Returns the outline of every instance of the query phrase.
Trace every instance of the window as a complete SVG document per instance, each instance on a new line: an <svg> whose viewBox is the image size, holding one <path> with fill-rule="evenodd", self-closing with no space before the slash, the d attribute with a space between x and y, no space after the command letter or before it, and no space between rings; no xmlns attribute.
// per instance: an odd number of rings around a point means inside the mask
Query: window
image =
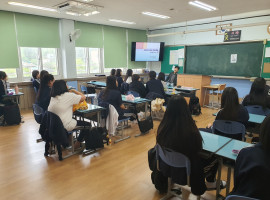
<svg viewBox="0 0 270 200"><path fill-rule="evenodd" d="M1 67L0 71L2 71L6 72L7 75L9 79L16 79L17 77L17 73L15 68L11 68L3 69Z"/></svg>
<svg viewBox="0 0 270 200"><path fill-rule="evenodd" d="M76 47L76 66L77 74L80 75L85 75L101 73L101 69L102 63L101 65L102 56L102 52L103 52L101 48L90 48Z"/></svg>
<svg viewBox="0 0 270 200"><path fill-rule="evenodd" d="M59 75L58 62L58 52L57 48L40 48L24 47L20 47L21 62L23 75L23 78L27 78L27 79L31 78L33 69L34 70L46 70L50 73L54 75Z"/></svg>

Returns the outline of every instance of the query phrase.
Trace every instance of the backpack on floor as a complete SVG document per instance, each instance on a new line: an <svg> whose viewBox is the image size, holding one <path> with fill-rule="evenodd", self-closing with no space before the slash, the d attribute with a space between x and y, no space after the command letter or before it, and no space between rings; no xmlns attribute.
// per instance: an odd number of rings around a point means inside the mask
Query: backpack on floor
<svg viewBox="0 0 270 200"><path fill-rule="evenodd" d="M17 125L21 123L21 117L20 110L18 104L14 103L14 104L5 105L3 109L4 113L4 120L7 125L12 125L17 124Z"/></svg>
<svg viewBox="0 0 270 200"><path fill-rule="evenodd" d="M190 98L189 107L190 111L192 115L200 115L201 113L201 107L199 102L199 98L195 96L196 97L192 97Z"/></svg>

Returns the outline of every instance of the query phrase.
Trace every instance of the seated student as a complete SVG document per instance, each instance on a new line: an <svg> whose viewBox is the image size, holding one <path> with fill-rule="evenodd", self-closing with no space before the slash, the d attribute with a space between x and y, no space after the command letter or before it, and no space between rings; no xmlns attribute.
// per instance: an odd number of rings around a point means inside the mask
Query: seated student
<svg viewBox="0 0 270 200"><path fill-rule="evenodd" d="M98 99L99 99L99 102L105 102L110 104L114 106L114 107L117 111L119 115L118 119L122 119L124 115L126 109L123 103L122 104L122 99L120 91L118 90L116 78L115 76L108 76L106 80L106 88L100 92Z"/></svg>
<svg viewBox="0 0 270 200"><path fill-rule="evenodd" d="M163 85L164 89L167 89L167 83L165 81L165 74L162 72L160 72L157 79L160 80Z"/></svg>
<svg viewBox="0 0 270 200"><path fill-rule="evenodd" d="M116 74L116 70L115 69L111 69L110 76L115 76Z"/></svg>
<svg viewBox="0 0 270 200"><path fill-rule="evenodd" d="M122 70L121 69L117 69L116 71L116 75L118 84L119 91L121 88L121 86L124 81L123 82L122 74Z"/></svg>
<svg viewBox="0 0 270 200"><path fill-rule="evenodd" d="M166 82L171 83L173 83L174 86L178 85L177 84L177 75L180 68L178 67L180 66L175 66L174 69L174 71L170 73L166 80Z"/></svg>
<svg viewBox="0 0 270 200"><path fill-rule="evenodd" d="M265 91L268 97L270 97L270 86L268 85L266 85Z"/></svg>
<svg viewBox="0 0 270 200"><path fill-rule="evenodd" d="M146 94L146 89L143 84L144 83L140 82L140 76L137 74L133 74L132 79L132 81L129 86L129 90L132 91L137 92L140 96L141 98L145 98Z"/></svg>
<svg viewBox="0 0 270 200"><path fill-rule="evenodd" d="M6 73L4 71L0 71L0 102L2 102L2 97L3 95L7 95L8 94L6 80L7 82L8 77Z"/></svg>
<svg viewBox="0 0 270 200"><path fill-rule="evenodd" d="M133 81L132 80L133 70L132 69L128 69L126 73L126 75L124 81L125 82L129 84Z"/></svg>
<svg viewBox="0 0 270 200"><path fill-rule="evenodd" d="M269 191L270 169L270 116L267 116L261 126L259 140L261 141L253 147L243 148L240 152L237 157L235 166L234 171L234 187L231 193L233 195L237 195L259 199L264 200L269 200Z"/></svg>
<svg viewBox="0 0 270 200"><path fill-rule="evenodd" d="M49 74L49 72L45 70L42 70L40 73L40 82L42 80L45 75Z"/></svg>
<svg viewBox="0 0 270 200"><path fill-rule="evenodd" d="M54 81L54 76L50 74L47 74L46 76L45 74L41 80L40 87L37 96L36 101L39 106L45 111L46 111L50 103L51 95L51 87L52 87L55 80Z"/></svg>
<svg viewBox="0 0 270 200"><path fill-rule="evenodd" d="M203 158L200 153L203 147L202 143L203 141L199 131L192 117L187 104L186 100L180 95L176 95L170 98L164 117L161 122L158 128L157 133L156 141L161 147L168 148L172 150L183 154L188 157L191 163L191 174L190 178L191 190L193 194L198 195L202 195L206 190L212 190L216 189L216 174L218 167L218 160L214 157ZM175 180L181 181L187 179L181 179L181 174L178 174L179 171L173 168L171 168L164 163L160 161L160 168L165 176L171 176ZM226 183L225 181L221 181L221 188L225 187Z"/></svg>
<svg viewBox="0 0 270 200"><path fill-rule="evenodd" d="M58 115L62 122L64 127L67 131L71 131L77 126L75 125L82 126L85 124L83 122L74 120L73 118L73 114L72 110L74 104L77 104L84 101L86 98L83 94L73 89L69 90L67 85L65 81L63 80L56 80L53 84L51 91L51 98L50 103L48 107L48 111L49 111L57 115ZM76 143L76 149L79 145L81 141L82 142L83 138L84 137L80 135L78 138L78 143Z"/></svg>
<svg viewBox="0 0 270 200"><path fill-rule="evenodd" d="M40 74L38 70L34 70L33 72L32 70L32 81L35 92L38 93L38 91L40 84Z"/></svg>
<svg viewBox="0 0 270 200"><path fill-rule="evenodd" d="M146 88L147 94L151 93L158 94L159 98L164 98L165 100L166 95L164 89L164 88L160 80L156 80L156 73L155 71L151 71L149 72L149 76L150 80L146 83Z"/></svg>
<svg viewBox="0 0 270 200"><path fill-rule="evenodd" d="M253 83L251 87L250 92L244 99L242 103L244 106L253 105L259 105L263 107L264 108L269 108L270 110L270 97L268 96L267 95L265 91L266 86L266 82L264 78L256 78Z"/></svg>

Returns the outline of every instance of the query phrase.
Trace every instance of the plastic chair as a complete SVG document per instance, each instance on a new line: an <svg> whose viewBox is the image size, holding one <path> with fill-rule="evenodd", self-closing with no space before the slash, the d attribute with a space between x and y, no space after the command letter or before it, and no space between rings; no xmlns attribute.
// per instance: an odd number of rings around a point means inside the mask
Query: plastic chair
<svg viewBox="0 0 270 200"><path fill-rule="evenodd" d="M41 124L42 120L43 117L45 112L39 105L35 104L33 104L33 112L35 120L38 124Z"/></svg>
<svg viewBox="0 0 270 200"><path fill-rule="evenodd" d="M162 147L158 144L157 143L155 147L156 151L157 168L160 172L161 171L160 168L159 163L160 165L160 159L169 166L171 167L180 168L186 168L187 181L187 185L190 186L190 180L191 166L190 161L186 156L182 154L169 149L162 149ZM168 191L166 195L162 198L160 199L163 200L169 199L173 196L180 197L180 196L171 191L173 185L171 177L168 177ZM200 196L197 196L197 199L200 199Z"/></svg>
<svg viewBox="0 0 270 200"><path fill-rule="evenodd" d="M246 131L245 127L242 123L233 121L223 120L215 120L213 124L212 132L215 134L231 138L239 140L243 140L244 141Z"/></svg>
<svg viewBox="0 0 270 200"><path fill-rule="evenodd" d="M90 98L92 104L93 102L93 101L96 96L95 92L94 93L90 90L91 92L90 94L87 85L86 87L87 83L82 83L80 86L81 92L85 94L86 98L86 100L89 100ZM95 91L95 88L94 90Z"/></svg>
<svg viewBox="0 0 270 200"><path fill-rule="evenodd" d="M129 91L128 90L127 95L131 94L135 97L140 97L139 93L134 91Z"/></svg>
<svg viewBox="0 0 270 200"><path fill-rule="evenodd" d="M230 195L228 196L227 196L225 200L258 200L258 199L247 197L235 195Z"/></svg>
<svg viewBox="0 0 270 200"><path fill-rule="evenodd" d="M69 87L76 88L74 89L78 91L78 85L77 81L68 81L67 84Z"/></svg>
<svg viewBox="0 0 270 200"><path fill-rule="evenodd" d="M258 105L248 105L250 106L245 106L249 113L252 114L262 115L266 116L270 114L270 109L268 108L263 108L262 106Z"/></svg>

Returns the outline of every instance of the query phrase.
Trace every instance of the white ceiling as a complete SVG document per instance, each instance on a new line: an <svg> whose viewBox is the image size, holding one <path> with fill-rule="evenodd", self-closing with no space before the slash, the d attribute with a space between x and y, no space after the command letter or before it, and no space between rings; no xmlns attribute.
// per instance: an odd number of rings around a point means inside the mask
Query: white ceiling
<svg viewBox="0 0 270 200"><path fill-rule="evenodd" d="M189 0L95 0L90 3L104 7L99 14L87 17L83 16L79 17L39 10L9 5L7 0L0 0L0 10L5 10L53 17L70 19L87 22L117 26L139 29L144 29L157 27L168 24L172 24L187 21L222 16L230 15L248 12L270 9L270 0L201 0L201 1L211 5L217 7L217 11L208 12L195 7L188 4ZM56 5L66 1L64 0L9 0L44 7L52 8ZM143 10L169 16L172 17L169 19L161 19L142 15ZM117 19L136 22L134 25L129 25L112 22L109 22L108 19Z"/></svg>

